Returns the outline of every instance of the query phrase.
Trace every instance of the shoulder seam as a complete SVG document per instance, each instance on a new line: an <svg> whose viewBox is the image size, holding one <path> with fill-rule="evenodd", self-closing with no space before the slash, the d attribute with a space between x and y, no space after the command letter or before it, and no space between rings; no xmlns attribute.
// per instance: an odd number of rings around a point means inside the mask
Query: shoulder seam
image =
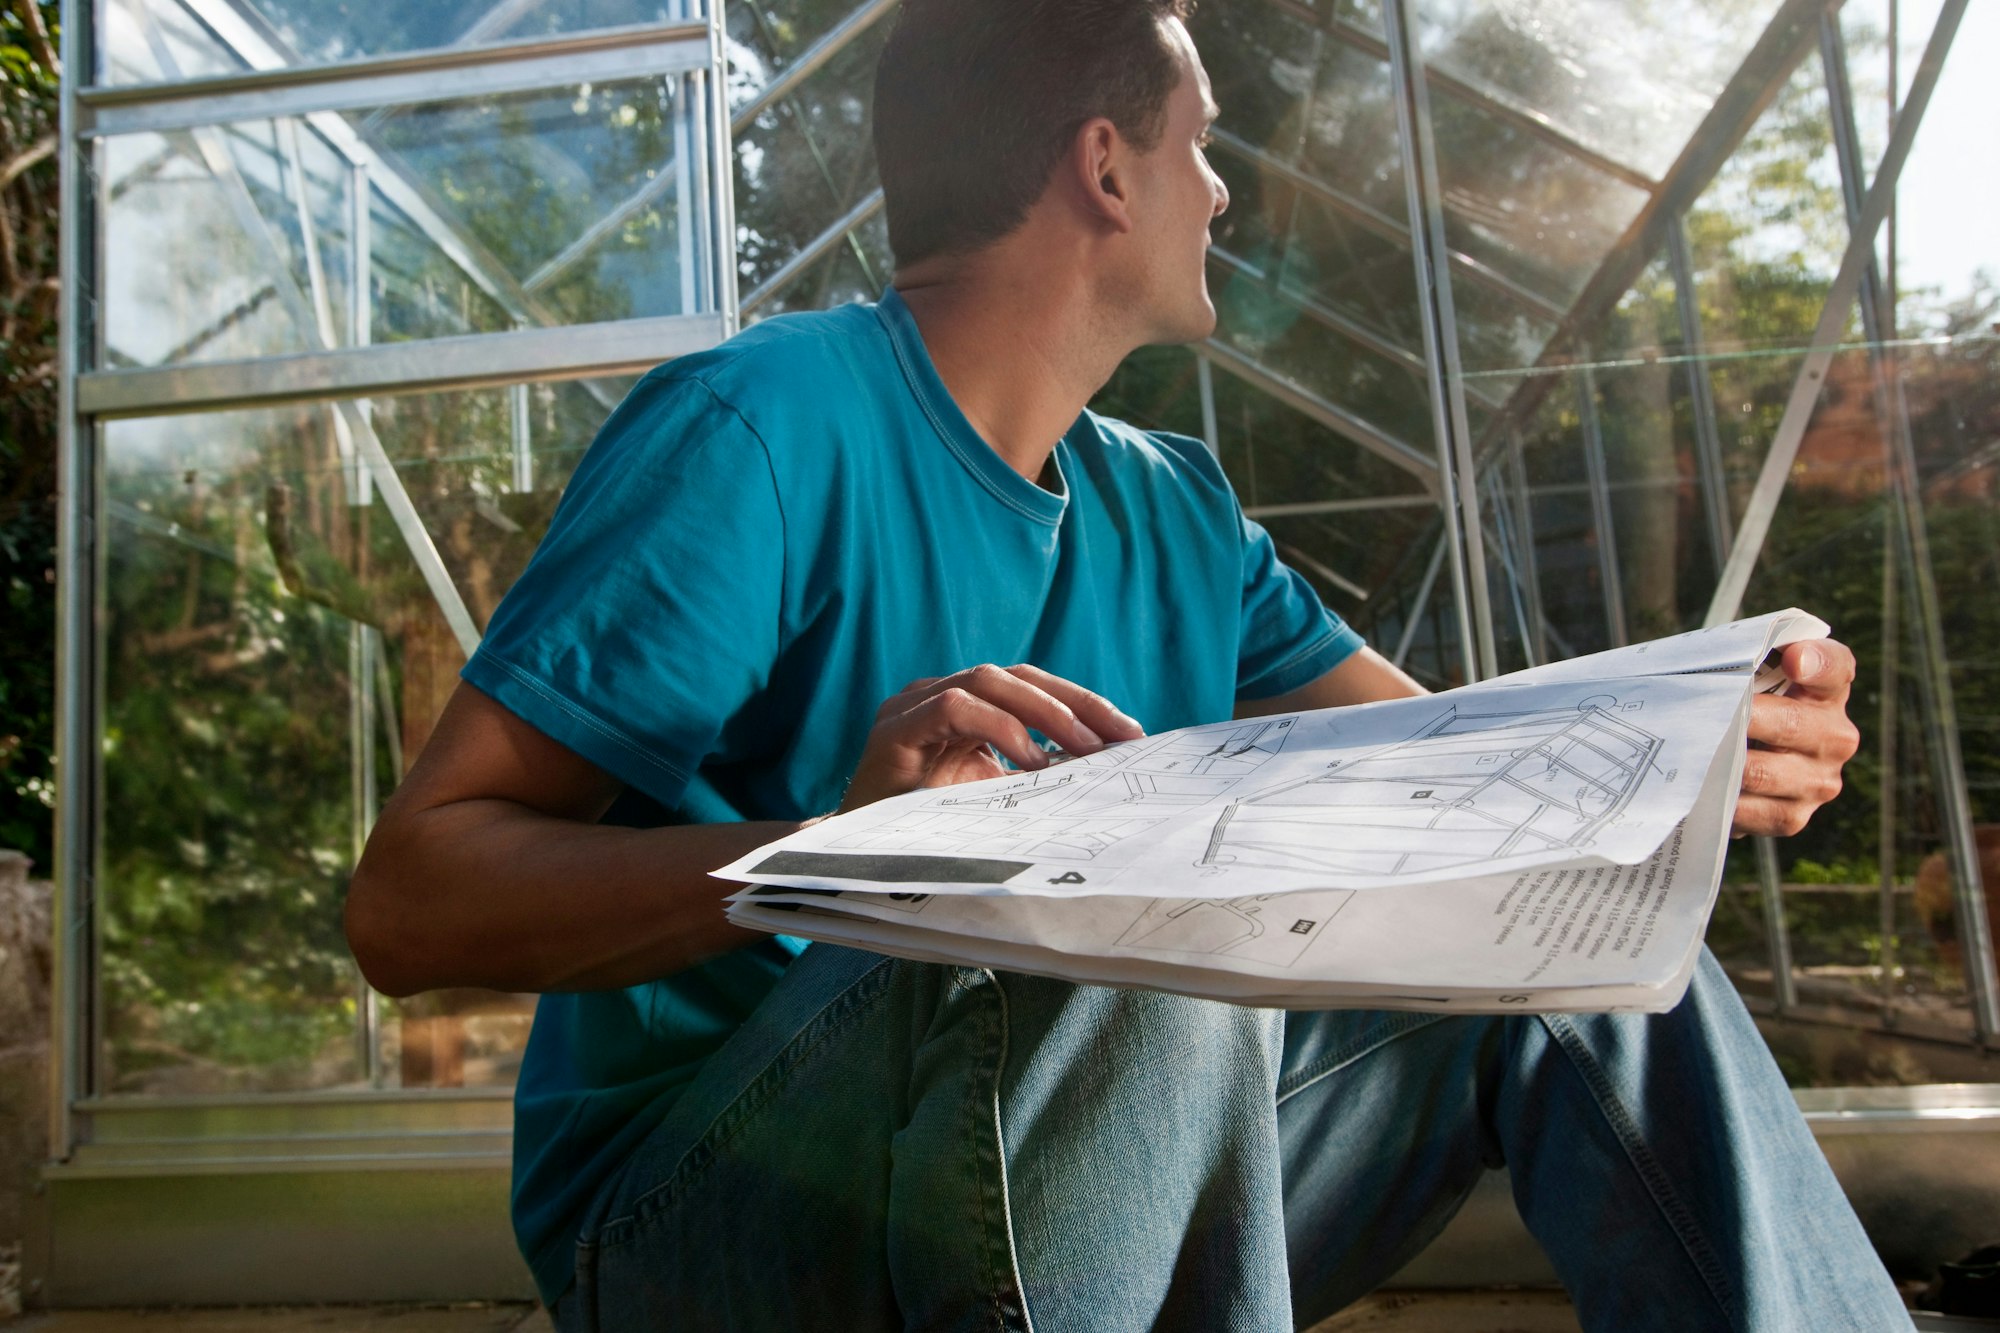
<svg viewBox="0 0 2000 1333"><path fill-rule="evenodd" d="M774 642L781 654L786 646L784 618L786 597L790 587L789 570L789 524L784 495L768 442L737 406L719 393L703 379L691 376L687 382L698 386L720 407L734 417L757 444L764 462L774 504L779 516L780 572L780 595L775 609Z"/></svg>

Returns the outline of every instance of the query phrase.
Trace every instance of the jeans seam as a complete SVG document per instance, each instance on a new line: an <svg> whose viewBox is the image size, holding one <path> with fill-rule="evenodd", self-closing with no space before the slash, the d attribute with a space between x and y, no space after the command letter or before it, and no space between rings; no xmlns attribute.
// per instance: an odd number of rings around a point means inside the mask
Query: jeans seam
<svg viewBox="0 0 2000 1333"><path fill-rule="evenodd" d="M1722 1264L1701 1233L1701 1229L1645 1143L1643 1137L1587 1043L1562 1014L1542 1014L1540 1020L1583 1079L1606 1122L1620 1142L1632 1166L1704 1283L1724 1320L1731 1320L1737 1296Z"/></svg>
<svg viewBox="0 0 2000 1333"><path fill-rule="evenodd" d="M990 1093L973 1080L969 1085L965 1109L970 1148L968 1156L977 1175L972 1193L979 1213L977 1223L985 1255L996 1330L1016 1329L1032 1333L1016 1261L1000 1118L1000 1086L1004 1075L1009 1032L1006 1000L996 975L989 969L979 969L994 998L982 1025L992 1034L986 1045L992 1056ZM1009 1290L1018 1294L1019 1319L1010 1319ZM981 1123L983 1110L990 1110L993 1118L992 1134L985 1133ZM996 1179L999 1183L998 1200L990 1198ZM998 1231L989 1213L998 1208Z"/></svg>
<svg viewBox="0 0 2000 1333"><path fill-rule="evenodd" d="M688 1148L667 1178L634 1199L628 1211L605 1221L595 1237L579 1242L600 1252L628 1244L646 1222L656 1218L703 1176L719 1154L754 1118L782 1082L815 1051L866 1010L885 991L893 960L885 958L827 1003L798 1035L778 1052L739 1095L732 1098Z"/></svg>
<svg viewBox="0 0 2000 1333"><path fill-rule="evenodd" d="M1276 1105L1281 1105L1313 1084L1386 1044L1420 1028L1439 1021L1444 1015L1421 1013L1409 1013L1389 1017L1383 1023L1369 1029L1357 1038L1286 1076L1277 1085Z"/></svg>

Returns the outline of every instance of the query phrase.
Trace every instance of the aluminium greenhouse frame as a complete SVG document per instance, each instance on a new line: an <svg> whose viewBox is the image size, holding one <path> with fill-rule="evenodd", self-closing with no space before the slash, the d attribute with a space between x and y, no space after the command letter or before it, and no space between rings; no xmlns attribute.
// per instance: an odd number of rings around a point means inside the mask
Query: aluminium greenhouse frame
<svg viewBox="0 0 2000 1333"><path fill-rule="evenodd" d="M103 811L101 598L106 556L102 423L129 417L313 402L335 409L360 494L378 493L462 648L478 630L356 399L629 373L717 343L879 217L881 190L867 192L739 299L731 175L733 140L891 14L895 0L863 0L740 108L729 107L723 0L708 0L706 18L529 41L487 41L496 24L475 24L466 46L319 65L294 64L237 0L183 0L235 36L249 72L134 86L95 87L95 46L109 0L63 0L61 489L55 1042L46 1228L30 1245L30 1270L54 1304L446 1298L527 1294L503 1220L510 1117L503 1092L415 1091L176 1099L105 1095L96 1078L98 865ZM1686 342L1702 340L1683 218L1798 65L1818 52L1834 93L1851 242L1748 515L1734 523L1721 496L1715 408L1704 368L1689 359L1706 527L1729 567L1709 620L1732 615L1854 301L1876 343L1887 304L1873 242L1967 0L1948 0L1876 180L1862 190L1834 0L1785 0L1676 160L1656 177L1584 144L1526 106L1426 65L1411 0L1382 0L1383 34L1298 0L1263 0L1389 66L1409 224L1221 129L1215 147L1408 250L1420 300L1422 350L1406 349L1333 307L1286 295L1307 319L1421 376L1435 444L1415 445L1216 336L1194 349L1205 436L1217 448L1214 375L1229 375L1407 473L1417 493L1251 506L1257 518L1406 506L1435 509L1440 523L1393 657L1403 661L1442 579L1466 679L1497 673L1496 621L1514 616L1534 658L1547 653L1519 431L1556 378L1530 376L1501 398L1464 376L1453 291L1461 281L1556 324L1538 367L1581 362L1590 333L1655 256L1667 256ZM105 268L101 211L105 136L143 129L206 134L232 119L300 116L344 148L357 179L389 190L514 320L515 330L378 346L335 347L324 282L282 288L277 297L315 344L304 353L161 368L108 367L92 291ZM335 112L407 102L671 73L698 76L706 99L678 206L699 213L711 242L697 285L704 312L564 327L539 296L569 264L667 188L641 189L538 271L518 281L401 184ZM1562 307L1449 243L1432 115L1438 98L1476 109L1648 197L1573 303ZM1907 424L1894 435L1897 552L1923 660L1908 664L1922 689L1926 751L1952 791L1944 810L1967 947L1976 1041L2000 1041L2000 997ZM1950 1180L1965 1167L1947 1151L2000 1137L2000 1108L1986 1092L1930 1087L1800 1095L1851 1190ZM1588 500L1608 526L1609 494L1591 400L1585 395ZM1784 914L1769 846L1759 849L1774 956L1785 957ZM191 1237L220 1229L242 1247L190 1260ZM1878 390L1893 422L1901 394L1894 365L1877 362ZM1786 966L1775 968L1777 1009L1797 1007ZM1491 1198L1454 1232L1494 1225ZM1540 1276L1531 1253L1509 1271L1520 1281ZM1626 633L1614 596L1606 607L1614 642ZM1218 249L1216 263L1246 269L1249 261ZM1468 1271L1427 1280L1505 1280Z"/></svg>

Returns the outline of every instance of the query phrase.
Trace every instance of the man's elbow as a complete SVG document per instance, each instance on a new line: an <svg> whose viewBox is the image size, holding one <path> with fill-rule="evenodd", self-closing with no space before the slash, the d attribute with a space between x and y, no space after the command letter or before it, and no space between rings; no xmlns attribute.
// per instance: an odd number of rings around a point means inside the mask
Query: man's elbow
<svg viewBox="0 0 2000 1333"><path fill-rule="evenodd" d="M439 984L426 975L425 960L400 886L381 870L382 857L364 854L350 880L344 908L344 928L348 945L363 975L373 989L393 998L405 998ZM377 851L373 839L368 851Z"/></svg>

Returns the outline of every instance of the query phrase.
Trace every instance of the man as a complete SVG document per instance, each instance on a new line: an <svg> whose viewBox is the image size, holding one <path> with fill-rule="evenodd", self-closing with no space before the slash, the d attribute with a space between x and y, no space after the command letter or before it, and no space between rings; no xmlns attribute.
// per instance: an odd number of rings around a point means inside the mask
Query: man
<svg viewBox="0 0 2000 1333"><path fill-rule="evenodd" d="M515 1217L523 1249L561 1328L1280 1328L1317 1319L1367 1291L1436 1234L1486 1166L1509 1163L1523 1213L1596 1328L1894 1328L1901 1308L1734 994L1708 959L1683 1005L1661 1017L1460 1019L1359 1012L1299 1015L923 964L756 936L727 925L711 869L838 806L1048 762L1036 736L1074 752L1197 721L1406 695L1418 688L1324 610L1241 511L1201 446L1092 417L1083 406L1134 347L1203 337L1215 323L1203 276L1208 223L1228 202L1201 149L1215 110L1177 0L907 0L882 61L875 130L898 276L880 305L779 320L651 374L605 427L414 770L384 812L349 895L349 937L372 982L394 995L447 984L545 991L517 1092ZM1739 828L1791 832L1833 791L1855 736L1843 713L1852 656L1820 643L1788 650L1796 697L1759 702Z"/></svg>

